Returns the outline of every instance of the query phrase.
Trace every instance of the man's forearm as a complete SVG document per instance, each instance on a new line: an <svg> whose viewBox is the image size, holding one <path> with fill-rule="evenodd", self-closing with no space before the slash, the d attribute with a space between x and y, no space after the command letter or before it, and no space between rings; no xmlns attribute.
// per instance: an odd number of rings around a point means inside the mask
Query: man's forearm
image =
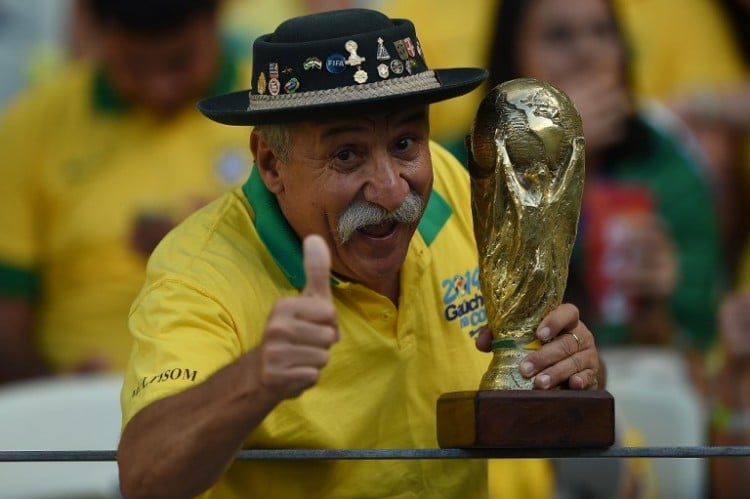
<svg viewBox="0 0 750 499"><path fill-rule="evenodd" d="M248 435L278 402L267 394L252 374L256 372L257 354L253 351L219 371L205 382L189 390L156 402L142 410L127 425L123 433L118 451L118 460L122 493L127 498L168 497L191 497L199 494L211 486L228 466Z"/></svg>

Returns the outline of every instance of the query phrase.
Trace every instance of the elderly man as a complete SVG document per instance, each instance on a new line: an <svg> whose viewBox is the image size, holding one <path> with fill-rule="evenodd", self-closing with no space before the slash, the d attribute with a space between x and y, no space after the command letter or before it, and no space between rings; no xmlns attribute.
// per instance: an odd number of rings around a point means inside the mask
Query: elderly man
<svg viewBox="0 0 750 499"><path fill-rule="evenodd" d="M436 447L435 402L442 392L475 389L489 360L475 345L487 349L488 337L479 331L486 321L477 280L477 254L473 238L467 173L451 155L429 140L427 104L469 92L483 81L487 73L480 69L428 70L412 23L357 8L291 19L254 43L253 90L237 93L206 99L198 105L209 118L230 125L256 125L249 142L256 163L248 183L196 213L164 240L151 257L145 286L132 309L130 323L135 343L122 394L124 428L118 454L123 492L126 497L188 497L210 490L206 497L487 497L486 464L480 461L402 461L232 462L239 448L429 448ZM538 336L547 343L523 362L521 372L543 390L564 383L575 389L596 388L599 365L593 338L572 305L563 305L542 320Z"/></svg>

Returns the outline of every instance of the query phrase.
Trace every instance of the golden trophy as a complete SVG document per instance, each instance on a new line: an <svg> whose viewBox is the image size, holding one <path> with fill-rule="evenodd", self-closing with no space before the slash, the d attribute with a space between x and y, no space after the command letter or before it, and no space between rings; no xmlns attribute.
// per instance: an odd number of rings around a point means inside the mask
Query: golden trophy
<svg viewBox="0 0 750 499"><path fill-rule="evenodd" d="M532 79L517 79L497 85L480 103L467 144L471 180L474 229L479 256L480 282L493 341L493 358L477 392L461 392L442 395L438 403L438 441L441 447L491 446L506 447L595 447L612 445L614 438L614 401L605 391L533 390L533 379L525 379L518 370L521 360L539 345L536 332L542 318L561 303L567 281L569 262L576 235L584 180L584 142L580 117L568 96L550 84Z"/></svg>

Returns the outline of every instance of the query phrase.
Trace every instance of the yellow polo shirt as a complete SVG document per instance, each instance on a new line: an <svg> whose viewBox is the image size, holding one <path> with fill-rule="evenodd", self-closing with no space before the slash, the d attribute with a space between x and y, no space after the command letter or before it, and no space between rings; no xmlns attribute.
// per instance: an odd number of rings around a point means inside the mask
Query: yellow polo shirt
<svg viewBox="0 0 750 499"><path fill-rule="evenodd" d="M43 87L33 89L10 106L0 122L0 178L0 296L18 298L34 303L37 311L35 338L39 350L55 371L65 371L94 356L103 357L111 370L124 370L131 344L126 315L142 284L147 258L133 249L130 238L138 215L167 215L178 221L192 211L197 203L210 201L233 186L242 185L249 172L248 129L230 129L205 119L192 105L173 119L161 122L118 101L101 73L88 64L72 66ZM235 65L227 60L212 92L222 92L240 84Z"/></svg>
<svg viewBox="0 0 750 499"><path fill-rule="evenodd" d="M469 188L465 170L446 151L433 144L434 188L424 216L411 243L401 274L401 296L397 308L386 298L357 283L333 280L333 293L341 334L318 384L296 399L281 402L246 440L245 448L437 448L435 413L436 399L444 392L476 389L490 357L476 350L473 337L486 320L478 284L477 258L471 223ZM205 381L212 373L259 345L266 319L276 299L297 294L305 282L299 241L280 213L273 195L267 191L256 171L247 183L192 216L162 242L149 261L146 284L131 311L130 324L135 342L122 393L123 425L146 405ZM417 497L465 498L487 496L487 466L482 460L343 461L288 462L268 461L236 462L203 498Z"/></svg>

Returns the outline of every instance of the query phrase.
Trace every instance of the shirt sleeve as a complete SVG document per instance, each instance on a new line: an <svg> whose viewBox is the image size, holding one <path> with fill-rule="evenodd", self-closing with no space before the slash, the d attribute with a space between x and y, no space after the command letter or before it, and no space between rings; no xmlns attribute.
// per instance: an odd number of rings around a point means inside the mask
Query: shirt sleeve
<svg viewBox="0 0 750 499"><path fill-rule="evenodd" d="M0 149L3 155L0 170L0 235L0 295L33 300L38 296L38 278L36 274L36 268L39 257L39 220L36 214L38 207L38 180L43 146L40 129L34 126L32 117L40 118L32 100L28 98L16 102L10 106L0 120Z"/></svg>
<svg viewBox="0 0 750 499"><path fill-rule="evenodd" d="M132 307L129 321L134 343L124 381L121 397L123 428L136 413L151 403L195 386L204 381L220 368L232 362L243 353L233 319L225 307L201 287L179 279L166 278L152 284L144 290Z"/></svg>

